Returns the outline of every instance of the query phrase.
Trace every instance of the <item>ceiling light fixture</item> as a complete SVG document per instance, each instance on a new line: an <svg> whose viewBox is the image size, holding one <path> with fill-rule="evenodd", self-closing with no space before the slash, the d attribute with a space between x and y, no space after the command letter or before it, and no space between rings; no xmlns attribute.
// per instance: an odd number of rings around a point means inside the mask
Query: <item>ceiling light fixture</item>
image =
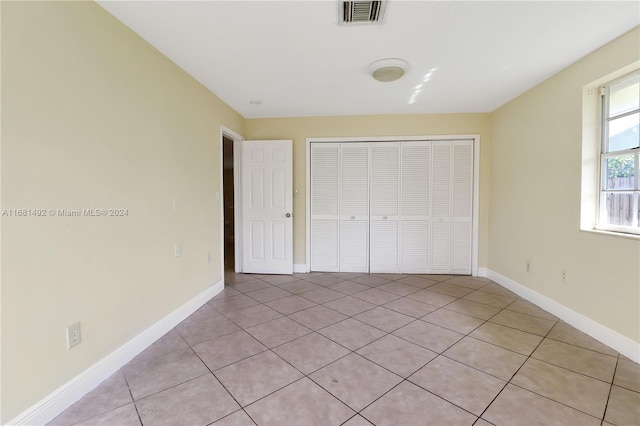
<svg viewBox="0 0 640 426"><path fill-rule="evenodd" d="M374 62L370 65L369 70L370 75L376 80L382 82L390 82L395 81L401 78L409 68L409 64L404 60L396 58L388 58L386 59L382 59Z"/></svg>

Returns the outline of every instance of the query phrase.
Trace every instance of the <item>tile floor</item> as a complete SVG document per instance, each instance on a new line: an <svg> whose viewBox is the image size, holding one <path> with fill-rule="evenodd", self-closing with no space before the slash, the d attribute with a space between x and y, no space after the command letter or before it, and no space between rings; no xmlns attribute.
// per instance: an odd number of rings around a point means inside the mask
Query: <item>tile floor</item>
<svg viewBox="0 0 640 426"><path fill-rule="evenodd" d="M51 425L347 425L640 425L640 366L493 282L480 278L426 275L346 274L313 273L288 276L228 274L226 289L98 387L52 421Z"/></svg>

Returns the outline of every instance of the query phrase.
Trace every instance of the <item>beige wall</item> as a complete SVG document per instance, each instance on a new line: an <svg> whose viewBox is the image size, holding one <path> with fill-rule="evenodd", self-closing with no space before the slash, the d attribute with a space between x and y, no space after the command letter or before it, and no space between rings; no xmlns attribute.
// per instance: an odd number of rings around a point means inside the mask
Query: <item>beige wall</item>
<svg viewBox="0 0 640 426"><path fill-rule="evenodd" d="M481 145L480 166L479 231L479 267L486 266L487 259L489 178L489 152L490 148L489 131L489 114L432 114L428 115L384 115L262 119L246 119L244 136L248 139L293 139L293 171L294 189L300 189L300 197L294 199L294 264L306 264L306 138L329 137L405 136L464 134L480 134Z"/></svg>
<svg viewBox="0 0 640 426"><path fill-rule="evenodd" d="M94 2L2 2L2 208L80 209L85 208L128 208L129 216L116 218L65 217L2 218L2 424L8 421L220 279L220 217L214 191L219 190L220 124L242 133L243 118ZM83 344L67 351L64 327L76 321L82 322ZM173 244L182 243L182 258L173 258ZM179 199L180 211L173 213L172 200ZM213 263L207 263L206 252L212 252Z"/></svg>
<svg viewBox="0 0 640 426"><path fill-rule="evenodd" d="M582 147L582 90L584 86L640 59L640 29L636 29L598 50L495 111L491 116L491 178L488 267L620 333L636 342L640 342L640 241L580 231ZM564 268L567 272L567 283L561 282L561 272ZM531 260L531 272L525 272L526 260Z"/></svg>

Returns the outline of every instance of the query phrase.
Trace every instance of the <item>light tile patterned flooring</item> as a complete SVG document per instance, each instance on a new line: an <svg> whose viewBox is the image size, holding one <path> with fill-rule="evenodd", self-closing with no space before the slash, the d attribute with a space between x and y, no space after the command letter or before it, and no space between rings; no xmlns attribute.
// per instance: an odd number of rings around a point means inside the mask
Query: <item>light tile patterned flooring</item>
<svg viewBox="0 0 640 426"><path fill-rule="evenodd" d="M57 425L278 425L506 425L640 425L640 366L493 282L480 278L425 275L378 275L313 273L288 276L227 274L225 290L50 423Z"/></svg>

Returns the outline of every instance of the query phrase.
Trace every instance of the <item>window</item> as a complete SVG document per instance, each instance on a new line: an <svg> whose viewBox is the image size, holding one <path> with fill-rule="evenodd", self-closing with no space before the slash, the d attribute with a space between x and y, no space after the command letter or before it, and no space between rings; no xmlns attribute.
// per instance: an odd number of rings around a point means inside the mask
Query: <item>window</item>
<svg viewBox="0 0 640 426"><path fill-rule="evenodd" d="M600 166L600 183L598 229L627 233L640 234L640 136L639 132L640 116L640 70L613 81L601 88L602 109L602 128Z"/></svg>

